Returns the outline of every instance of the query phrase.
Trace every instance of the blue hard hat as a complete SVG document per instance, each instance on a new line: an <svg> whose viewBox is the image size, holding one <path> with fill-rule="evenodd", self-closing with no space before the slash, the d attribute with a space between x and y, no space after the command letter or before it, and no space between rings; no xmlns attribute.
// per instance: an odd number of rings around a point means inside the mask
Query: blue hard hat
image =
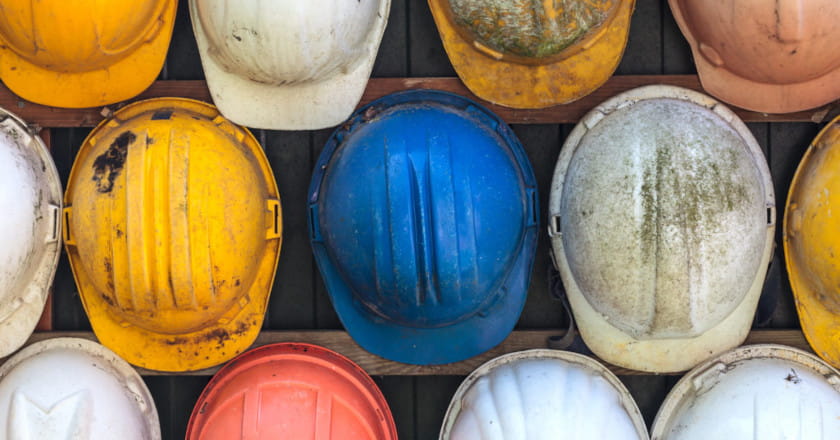
<svg viewBox="0 0 840 440"><path fill-rule="evenodd" d="M512 330L524 305L537 242L537 192L535 176L520 143L505 122L478 103L457 95L443 92L414 90L388 95L361 108L331 136L318 160L309 190L310 237L315 258L338 316L353 339L369 352L396 361L414 364L440 364L464 360L498 345Z"/></svg>

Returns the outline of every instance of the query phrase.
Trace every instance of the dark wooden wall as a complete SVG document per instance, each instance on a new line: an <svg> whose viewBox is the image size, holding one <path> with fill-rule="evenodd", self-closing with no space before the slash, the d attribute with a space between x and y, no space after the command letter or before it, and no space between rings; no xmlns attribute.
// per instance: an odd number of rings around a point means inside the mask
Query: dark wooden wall
<svg viewBox="0 0 840 440"><path fill-rule="evenodd" d="M275 174L282 198L284 217L283 246L265 325L266 329L341 329L311 255L306 226L305 196L313 164L331 130L289 132L256 130L255 134L264 147ZM454 76L425 0L392 0L390 19L373 73L374 77ZM616 75L665 74L690 74L695 72L690 52L672 17L666 0L638 0L632 21L629 43ZM457 376L375 376L390 405L402 439L435 439L449 400L463 377ZM762 146L769 162L775 185L780 226L788 186L800 158L819 127L810 123L753 123L749 126ZM196 399L209 378L205 376L156 376L145 378L156 400L165 439L183 439L187 421ZM563 124L513 125L532 161L540 189L541 223L545 220L550 182L560 147L573 125ZM542 226L537 259L527 302L517 328L522 329L558 328L563 325L561 308L548 294L545 274L549 264L547 234ZM204 79L193 35L186 0L181 0L174 34L166 64L159 78L173 80ZM54 329L59 330L89 330L90 326L81 305L67 260L63 255L56 278L54 292ZM663 398L678 376L622 376L639 405L649 425ZM64 184L79 146L90 129L84 128L52 129L53 154ZM781 293L780 304L770 323L771 328L799 328L785 274L767 288ZM777 254L781 256L781 230L777 229Z"/></svg>

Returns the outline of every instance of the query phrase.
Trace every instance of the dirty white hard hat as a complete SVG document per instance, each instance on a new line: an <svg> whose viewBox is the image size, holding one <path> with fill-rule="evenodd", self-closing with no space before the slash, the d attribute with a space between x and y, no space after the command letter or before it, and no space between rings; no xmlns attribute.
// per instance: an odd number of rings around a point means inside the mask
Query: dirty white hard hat
<svg viewBox="0 0 840 440"><path fill-rule="evenodd" d="M40 137L33 133L22 120L0 107L0 213L0 320L0 357L9 355L20 347L32 333L42 313L58 262L61 240L59 214L61 210L62 190L58 174L50 154Z"/></svg>
<svg viewBox="0 0 840 440"><path fill-rule="evenodd" d="M690 90L671 86L647 86L625 92L604 102L584 117L567 138L557 163L550 193L549 230L556 264L584 342L601 360L628 368L661 373L688 370L704 360L740 344L749 333L772 251L775 226L775 199L769 168L759 146L743 122L731 111L712 98Z"/></svg>
<svg viewBox="0 0 840 440"><path fill-rule="evenodd" d="M359 101L368 81L386 25L390 9L390 0L371 0L357 1L335 0L322 1L272 0L259 2L228 0L189 0L194 31L206 78L214 103L225 117L239 124L255 128L293 130L318 129L337 125L349 117Z"/></svg>
<svg viewBox="0 0 840 440"><path fill-rule="evenodd" d="M558 350L534 349L500 356L485 363L468 376L456 391L445 416L439 439L444 440L641 440L649 438L644 421L633 398L617 377L595 360L580 354Z"/></svg>

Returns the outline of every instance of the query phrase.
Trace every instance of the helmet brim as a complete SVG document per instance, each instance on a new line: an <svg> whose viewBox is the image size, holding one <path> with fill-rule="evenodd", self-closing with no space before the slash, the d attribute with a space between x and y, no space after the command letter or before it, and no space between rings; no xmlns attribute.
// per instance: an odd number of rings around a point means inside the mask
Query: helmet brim
<svg viewBox="0 0 840 440"><path fill-rule="evenodd" d="M513 108L543 108L574 101L588 95L606 82L612 75L621 60L628 38L630 22L635 0L621 0L615 15L602 34L582 50L560 61L541 65L526 65L494 59L477 49L472 43L461 36L445 11L447 0L428 0L445 49L455 70L468 89L480 98L495 104Z"/></svg>
<svg viewBox="0 0 840 440"><path fill-rule="evenodd" d="M370 76L387 22L390 9L390 0L381 1L374 28L370 33L366 43L367 49L364 58L358 61L352 70L316 81L277 85L257 82L226 70L215 59L197 13L195 0L190 0L190 8L194 32L208 86L214 103L225 117L238 124L254 128L282 130L312 130L336 126L349 117L360 101Z"/></svg>
<svg viewBox="0 0 840 440"><path fill-rule="evenodd" d="M840 97L840 69L835 69L820 77L798 83L786 84L771 84L750 80L727 70L725 65L718 66L709 61L700 50L700 44L692 34L688 25L676 0L668 0L678 26L689 43L702 86L708 93L725 102L752 111L767 113L788 113L811 109L828 103Z"/></svg>
<svg viewBox="0 0 840 440"><path fill-rule="evenodd" d="M708 93L730 104L749 110L765 113L788 113L807 110L827 104L840 97L840 69L836 69L818 78L803 82L791 84L771 84L753 81L737 75L721 66L716 66L709 62L692 44L692 51L701 84Z"/></svg>
<svg viewBox="0 0 840 440"><path fill-rule="evenodd" d="M330 259L323 242L313 242L313 250L334 307L343 325L353 339L363 348L371 353L393 361L418 365L437 365L461 361L487 351L501 343L512 331L524 307L532 265L532 256L536 239L536 229L530 228L524 236L524 248L509 271L511 275L503 288L504 292L494 304L485 310L455 324L439 327L408 327L376 316L355 299L356 295L343 280L343 276Z"/></svg>

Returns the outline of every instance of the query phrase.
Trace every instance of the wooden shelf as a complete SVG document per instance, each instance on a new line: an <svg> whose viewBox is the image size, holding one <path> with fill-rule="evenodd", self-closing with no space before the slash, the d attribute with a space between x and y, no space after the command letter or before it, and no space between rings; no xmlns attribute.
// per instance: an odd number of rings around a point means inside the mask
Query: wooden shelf
<svg viewBox="0 0 840 440"><path fill-rule="evenodd" d="M311 331L261 331L253 347L280 342L303 342L323 346L336 351L351 359L372 375L408 375L412 376L433 375L466 375L488 360L503 354L534 348L546 348L546 337L561 334L563 330L525 330L515 331L497 347L483 354L461 362L443 365L429 366L417 366L390 361L369 353L357 345L345 331L309 330ZM743 345L770 343L781 344L812 352L800 330L769 330L763 329L752 331ZM63 332L35 332L26 345L39 341L59 337L75 337L96 340L92 332L61 331ZM137 368L141 375L213 375L219 367L209 369L184 373L167 373ZM617 375L644 375L651 374L613 366L607 366Z"/></svg>
<svg viewBox="0 0 840 440"><path fill-rule="evenodd" d="M569 104L534 110L520 110L501 107L481 101L509 123L518 124L576 123L584 114L605 100L621 92L640 86L654 84L668 84L703 91L696 75L626 75L611 77L605 85L586 97ZM17 114L28 123L47 128L70 127L93 127L112 111L120 107L123 103L98 108L76 109L64 109L45 106L25 101L15 95L4 86L0 84L0 105ZM439 77L435 78L374 78L370 80L360 103L363 104L390 93L408 89L439 89L478 99L468 91L458 78ZM205 81L158 81L134 100L173 96L212 101ZM814 110L785 114L766 114L732 108L745 122L821 122L833 116L837 109L829 105Z"/></svg>

